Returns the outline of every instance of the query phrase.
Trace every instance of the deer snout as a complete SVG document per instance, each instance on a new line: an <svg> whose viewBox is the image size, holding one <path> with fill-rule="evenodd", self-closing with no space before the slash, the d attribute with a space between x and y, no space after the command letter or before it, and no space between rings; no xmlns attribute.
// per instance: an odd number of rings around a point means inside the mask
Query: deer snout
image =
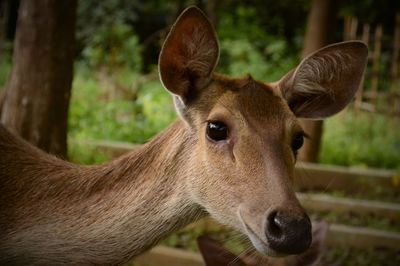
<svg viewBox="0 0 400 266"><path fill-rule="evenodd" d="M269 244L272 249L279 253L288 254L296 254L304 252L309 248L312 241L311 224L309 217L305 214L300 216L291 214L289 211L273 211L268 214L265 227L265 234Z"/></svg>

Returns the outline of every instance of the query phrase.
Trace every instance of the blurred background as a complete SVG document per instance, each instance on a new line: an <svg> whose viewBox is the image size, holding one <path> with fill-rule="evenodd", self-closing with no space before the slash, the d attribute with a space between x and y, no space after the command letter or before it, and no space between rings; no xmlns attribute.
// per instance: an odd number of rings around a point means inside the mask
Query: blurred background
<svg viewBox="0 0 400 266"><path fill-rule="evenodd" d="M299 63L302 57L330 43L347 40L361 40L368 44L370 51L368 65L359 91L351 105L338 115L323 122L303 121L305 130L311 137L301 152L297 186L304 205L308 208L315 220L324 219L333 224L328 235L329 248L323 259L326 265L400 265L400 92L400 2L395 0L300 0L296 1L284 0L220 0L174 1L152 0L35 0L0 0L0 115L2 123L40 148L78 163L101 163L139 144L144 143L176 119L171 97L163 88L158 78L157 61L161 45L171 25L182 10L190 5L196 5L204 11L214 25L219 37L221 54L217 72L239 77L249 73L255 78L267 82L276 81ZM237 253L245 247L226 229L207 222L189 227L165 240L166 245L197 251L194 239L204 233L213 233Z"/></svg>

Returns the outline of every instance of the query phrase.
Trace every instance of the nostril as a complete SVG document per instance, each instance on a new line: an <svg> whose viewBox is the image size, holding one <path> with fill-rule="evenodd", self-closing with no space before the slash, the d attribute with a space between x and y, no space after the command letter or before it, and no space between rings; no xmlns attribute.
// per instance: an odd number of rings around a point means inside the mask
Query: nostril
<svg viewBox="0 0 400 266"><path fill-rule="evenodd" d="M307 215L301 216L295 215L285 212L274 211L270 213L267 217L266 226L266 237L271 248L278 252L288 254L295 254L300 253L306 250L310 246L311 242L311 223Z"/></svg>
<svg viewBox="0 0 400 266"><path fill-rule="evenodd" d="M281 222L277 216L277 212L275 211L269 214L267 218L267 239L269 233L269 237L278 238L280 238L282 234L281 223Z"/></svg>

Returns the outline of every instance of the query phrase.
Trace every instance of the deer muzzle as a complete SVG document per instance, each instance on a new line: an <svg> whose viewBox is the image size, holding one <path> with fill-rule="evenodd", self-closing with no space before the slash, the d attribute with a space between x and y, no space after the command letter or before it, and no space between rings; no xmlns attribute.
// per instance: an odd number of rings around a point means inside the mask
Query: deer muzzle
<svg viewBox="0 0 400 266"><path fill-rule="evenodd" d="M296 254L302 253L310 247L312 240L311 222L308 216L303 211L301 213L289 210L269 210L262 215L263 217L253 214L250 215L244 210L240 208L238 214L244 228L245 232L250 239L254 246L259 252L272 256L278 256Z"/></svg>

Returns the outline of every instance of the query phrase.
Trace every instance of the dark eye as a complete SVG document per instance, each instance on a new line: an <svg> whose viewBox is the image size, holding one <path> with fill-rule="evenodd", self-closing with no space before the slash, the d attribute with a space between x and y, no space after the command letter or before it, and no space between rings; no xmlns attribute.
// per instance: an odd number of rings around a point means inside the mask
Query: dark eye
<svg viewBox="0 0 400 266"><path fill-rule="evenodd" d="M296 152L303 146L304 140L304 135L303 133L300 133L296 134L293 140L292 141L292 142L291 146L294 152Z"/></svg>
<svg viewBox="0 0 400 266"><path fill-rule="evenodd" d="M228 129L226 125L222 122L218 121L209 121L207 124L207 128L206 133L208 137L212 140L217 141L219 141L227 139L228 135Z"/></svg>

